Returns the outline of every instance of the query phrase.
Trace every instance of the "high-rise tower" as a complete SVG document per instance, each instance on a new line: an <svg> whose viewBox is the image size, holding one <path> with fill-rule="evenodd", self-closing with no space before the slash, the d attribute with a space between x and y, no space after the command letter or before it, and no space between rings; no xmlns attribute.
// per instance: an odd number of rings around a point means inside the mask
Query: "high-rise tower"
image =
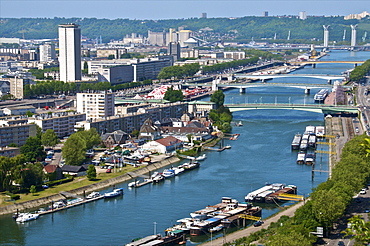
<svg viewBox="0 0 370 246"><path fill-rule="evenodd" d="M74 81L81 80L81 31L79 25L73 24L63 24L59 26L59 58L60 76L60 80L66 82L70 82Z"/></svg>
<svg viewBox="0 0 370 246"><path fill-rule="evenodd" d="M356 45L356 32L357 24L355 25L351 25L352 32L351 33L351 47L357 46Z"/></svg>
<svg viewBox="0 0 370 246"><path fill-rule="evenodd" d="M324 26L326 25L323 25L324 31L324 47L328 47L329 41L329 29L330 25Z"/></svg>

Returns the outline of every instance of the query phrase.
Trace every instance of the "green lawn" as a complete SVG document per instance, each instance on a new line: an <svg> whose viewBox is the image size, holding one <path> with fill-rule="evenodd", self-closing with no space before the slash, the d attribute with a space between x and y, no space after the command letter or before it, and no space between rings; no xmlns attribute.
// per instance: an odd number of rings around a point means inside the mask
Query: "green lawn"
<svg viewBox="0 0 370 246"><path fill-rule="evenodd" d="M122 168L121 172L117 167L117 172L112 171L112 173L99 173L97 176L97 180L93 181L89 181L85 176L75 178L72 182L64 183L66 184L57 185L36 193L34 195L30 193L28 194L20 194L20 199L15 202L19 202L17 203L33 200L39 198L46 197L52 195L57 194L62 191L67 191L75 189L102 181L122 175L128 172L131 172L140 168L135 168L131 166L126 167ZM0 207L1 207L15 203L13 201L6 202L7 198L8 198L3 191L0 195L1 202Z"/></svg>

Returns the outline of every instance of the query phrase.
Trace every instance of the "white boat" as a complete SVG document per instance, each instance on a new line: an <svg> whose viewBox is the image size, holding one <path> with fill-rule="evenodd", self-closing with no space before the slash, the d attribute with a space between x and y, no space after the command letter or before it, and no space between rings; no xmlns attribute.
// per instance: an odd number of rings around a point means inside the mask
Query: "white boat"
<svg viewBox="0 0 370 246"><path fill-rule="evenodd" d="M226 149L230 149L232 147L229 145L227 145L223 147Z"/></svg>
<svg viewBox="0 0 370 246"><path fill-rule="evenodd" d="M297 164L305 164L305 158L306 154L303 152L299 152L297 156Z"/></svg>
<svg viewBox="0 0 370 246"><path fill-rule="evenodd" d="M181 167L173 167L172 170L174 170L175 175L177 175L185 171L185 169Z"/></svg>
<svg viewBox="0 0 370 246"><path fill-rule="evenodd" d="M98 197L99 197L102 195L98 192L94 192L90 193L87 197L86 195L86 199L90 199Z"/></svg>
<svg viewBox="0 0 370 246"><path fill-rule="evenodd" d="M136 181L130 182L128 185L128 187L136 187L139 183L141 181L137 180Z"/></svg>
<svg viewBox="0 0 370 246"><path fill-rule="evenodd" d="M320 138L323 137L324 137L325 133L325 126L317 126L315 131L316 137Z"/></svg>
<svg viewBox="0 0 370 246"><path fill-rule="evenodd" d="M39 214L27 213L21 213L21 215L20 213L16 219L16 223L17 222L23 223L28 221L35 220L39 217Z"/></svg>
<svg viewBox="0 0 370 246"><path fill-rule="evenodd" d="M162 174L164 178L170 178L175 176L175 171L172 169L165 169Z"/></svg>
<svg viewBox="0 0 370 246"><path fill-rule="evenodd" d="M235 125L239 126L243 126L243 125L242 121L240 121Z"/></svg>
<svg viewBox="0 0 370 246"><path fill-rule="evenodd" d="M200 156L199 156L196 158L194 159L197 161L202 161L206 159L208 157L206 156L208 155L204 154Z"/></svg>
<svg viewBox="0 0 370 246"><path fill-rule="evenodd" d="M154 172L151 176L152 181L155 183L157 183L164 180L164 178L162 174L158 172Z"/></svg>
<svg viewBox="0 0 370 246"><path fill-rule="evenodd" d="M106 198L109 198L118 196L123 195L123 188L116 188L118 189L114 189L112 192L108 192L104 194L105 199Z"/></svg>

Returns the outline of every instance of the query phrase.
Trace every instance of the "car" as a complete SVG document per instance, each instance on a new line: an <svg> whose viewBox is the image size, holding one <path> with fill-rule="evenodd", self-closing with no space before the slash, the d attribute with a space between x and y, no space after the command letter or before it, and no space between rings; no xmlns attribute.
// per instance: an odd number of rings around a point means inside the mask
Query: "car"
<svg viewBox="0 0 370 246"><path fill-rule="evenodd" d="M356 134L357 133L359 133L359 128L357 126L355 129Z"/></svg>
<svg viewBox="0 0 370 246"><path fill-rule="evenodd" d="M345 245L343 241L339 241L337 245L340 246L345 246Z"/></svg>
<svg viewBox="0 0 370 246"><path fill-rule="evenodd" d="M364 211L364 213L369 213L370 211L369 207L368 209L367 207Z"/></svg>
<svg viewBox="0 0 370 246"><path fill-rule="evenodd" d="M254 227L256 227L260 226L265 222L261 220L258 220L260 221L256 221L254 224Z"/></svg>
<svg viewBox="0 0 370 246"><path fill-rule="evenodd" d="M362 189L362 190L358 193L362 195L366 194L366 189Z"/></svg>
<svg viewBox="0 0 370 246"><path fill-rule="evenodd" d="M112 169L108 169L107 168L106 173L111 173Z"/></svg>

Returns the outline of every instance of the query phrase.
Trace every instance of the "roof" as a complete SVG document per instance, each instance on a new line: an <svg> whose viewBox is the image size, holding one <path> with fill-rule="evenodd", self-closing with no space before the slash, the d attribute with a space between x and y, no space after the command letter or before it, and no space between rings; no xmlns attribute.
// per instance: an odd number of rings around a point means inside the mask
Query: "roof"
<svg viewBox="0 0 370 246"><path fill-rule="evenodd" d="M193 128L205 128L205 126L201 123L197 121L193 121L191 122L187 125L186 126L186 127Z"/></svg>
<svg viewBox="0 0 370 246"><path fill-rule="evenodd" d="M63 165L62 170L64 172L72 172L76 173L86 171L87 169L83 166L77 166L67 165Z"/></svg>
<svg viewBox="0 0 370 246"><path fill-rule="evenodd" d="M35 109L35 107L30 105L28 106L18 106L8 107L5 109L11 110L26 109Z"/></svg>
<svg viewBox="0 0 370 246"><path fill-rule="evenodd" d="M149 118L146 120L145 121L140 129L140 133L144 133L142 132L149 133L153 133L158 131L156 127L153 126L153 123L151 119Z"/></svg>
<svg viewBox="0 0 370 246"><path fill-rule="evenodd" d="M191 134L200 133L208 133L209 131L210 130L204 127L200 128L196 127L176 127L162 126L161 129L164 133L193 133Z"/></svg>
<svg viewBox="0 0 370 246"><path fill-rule="evenodd" d="M182 143L182 141L172 136L168 136L168 137L156 140L155 141L164 146L169 147L167 146L172 146L177 144Z"/></svg>
<svg viewBox="0 0 370 246"><path fill-rule="evenodd" d="M118 131L115 131L111 133L102 134L101 137L102 141L105 141L109 136L113 136L112 137L116 143L122 143L125 139L124 137L129 135L127 133L121 130L116 130Z"/></svg>
<svg viewBox="0 0 370 246"><path fill-rule="evenodd" d="M57 168L58 170L59 166L57 165L47 164L49 165L44 166L44 170L48 173L52 173L56 171Z"/></svg>

